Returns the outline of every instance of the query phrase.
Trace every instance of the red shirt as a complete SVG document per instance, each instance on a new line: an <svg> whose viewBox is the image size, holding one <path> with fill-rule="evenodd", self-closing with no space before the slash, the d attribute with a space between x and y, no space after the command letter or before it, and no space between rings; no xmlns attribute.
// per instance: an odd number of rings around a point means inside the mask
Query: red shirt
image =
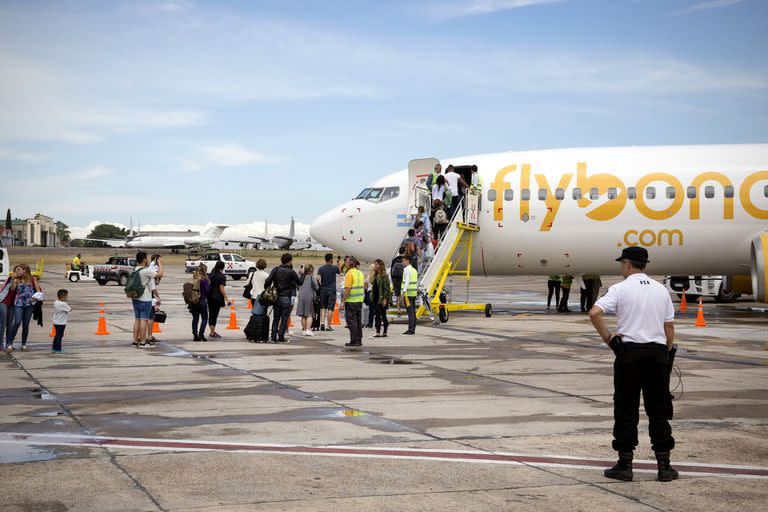
<svg viewBox="0 0 768 512"><path fill-rule="evenodd" d="M7 296L1 301L1 303L9 306L13 305L16 294L16 290L10 290L9 288ZM3 285L3 286L0 286L0 290L2 290L4 286L11 286L9 285L10 277Z"/></svg>

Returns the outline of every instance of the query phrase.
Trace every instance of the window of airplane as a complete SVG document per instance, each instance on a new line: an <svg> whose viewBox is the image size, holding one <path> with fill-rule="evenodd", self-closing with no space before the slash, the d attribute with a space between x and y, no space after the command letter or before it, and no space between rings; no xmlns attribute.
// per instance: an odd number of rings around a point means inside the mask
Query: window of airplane
<svg viewBox="0 0 768 512"><path fill-rule="evenodd" d="M380 202L382 194L384 189L382 188L372 188L368 194L365 199L372 202L376 203Z"/></svg>
<svg viewBox="0 0 768 512"><path fill-rule="evenodd" d="M590 198L591 200L595 200L599 199L599 189L594 187L590 189Z"/></svg>
<svg viewBox="0 0 768 512"><path fill-rule="evenodd" d="M557 188L555 192L555 196L556 200L563 200L565 195L565 190L562 188Z"/></svg>
<svg viewBox="0 0 768 512"><path fill-rule="evenodd" d="M629 200L635 200L637 196L637 192L635 187L629 187L627 190L627 195Z"/></svg>
<svg viewBox="0 0 768 512"><path fill-rule="evenodd" d="M704 190L705 199L706 198L710 199L714 198L715 192L714 186L706 186Z"/></svg>
<svg viewBox="0 0 768 512"><path fill-rule="evenodd" d="M221 256L224 261L231 261L231 255L227 254L225 254Z"/></svg>
<svg viewBox="0 0 768 512"><path fill-rule="evenodd" d="M244 262L245 260L244 258L238 255L233 255L233 260L237 262Z"/></svg>
<svg viewBox="0 0 768 512"><path fill-rule="evenodd" d="M729 185L724 187L724 196L727 198L733 198L734 196L734 187Z"/></svg>
<svg viewBox="0 0 768 512"><path fill-rule="evenodd" d="M666 197L669 199L674 199L676 195L676 191L675 187L669 186L670 187L666 187Z"/></svg>
<svg viewBox="0 0 768 512"><path fill-rule="evenodd" d="M647 187L646 190L646 198L649 199L655 199L656 195L656 192L655 187Z"/></svg>
<svg viewBox="0 0 768 512"><path fill-rule="evenodd" d="M582 197L582 192L580 188L574 188L572 192L572 196L574 200L580 200Z"/></svg>
<svg viewBox="0 0 768 512"><path fill-rule="evenodd" d="M697 195L697 191L696 187L692 186L688 186L690 187L687 187L687 198L691 199L695 199Z"/></svg>
<svg viewBox="0 0 768 512"><path fill-rule="evenodd" d="M530 190L528 189L522 189L521 192L521 199L525 201L531 200L530 199Z"/></svg>
<svg viewBox="0 0 768 512"><path fill-rule="evenodd" d="M538 192L538 199L543 201L547 199L547 190L545 189L539 189Z"/></svg>
<svg viewBox="0 0 768 512"><path fill-rule="evenodd" d="M368 188L364 188L362 192L355 197L355 199L365 199L370 191L372 189Z"/></svg>
<svg viewBox="0 0 768 512"><path fill-rule="evenodd" d="M385 188L381 199L381 203L382 202L399 197L399 187L387 187L389 188Z"/></svg>
<svg viewBox="0 0 768 512"><path fill-rule="evenodd" d="M504 194L504 200L507 201L512 201L514 198L514 191L511 189L505 189Z"/></svg>
<svg viewBox="0 0 768 512"><path fill-rule="evenodd" d="M612 200L617 198L618 193L616 188L614 187L609 187L607 192L607 196L609 200Z"/></svg>
<svg viewBox="0 0 768 512"><path fill-rule="evenodd" d="M495 201L497 196L497 193L495 189L489 189L487 193L487 197L488 201Z"/></svg>

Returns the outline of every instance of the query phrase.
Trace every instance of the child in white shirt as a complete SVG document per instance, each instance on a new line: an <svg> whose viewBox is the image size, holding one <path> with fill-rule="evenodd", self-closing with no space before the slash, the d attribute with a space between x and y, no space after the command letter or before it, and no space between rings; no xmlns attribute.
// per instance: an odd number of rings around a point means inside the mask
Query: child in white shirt
<svg viewBox="0 0 768 512"><path fill-rule="evenodd" d="M60 289L57 293L57 299L54 303L53 307L54 311L53 318L53 324L55 331L55 336L54 338L51 352L59 354L64 353L62 349L62 340L67 323L69 314L71 311L71 307L67 304L68 292L66 289Z"/></svg>

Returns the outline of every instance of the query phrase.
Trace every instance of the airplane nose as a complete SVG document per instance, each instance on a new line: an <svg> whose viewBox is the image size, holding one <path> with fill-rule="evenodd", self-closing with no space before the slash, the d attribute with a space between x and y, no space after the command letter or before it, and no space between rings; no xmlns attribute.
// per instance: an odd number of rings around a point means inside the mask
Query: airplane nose
<svg viewBox="0 0 768 512"><path fill-rule="evenodd" d="M340 249L340 213L336 210L330 210L319 217L310 225L310 234L312 238L328 247L336 249Z"/></svg>

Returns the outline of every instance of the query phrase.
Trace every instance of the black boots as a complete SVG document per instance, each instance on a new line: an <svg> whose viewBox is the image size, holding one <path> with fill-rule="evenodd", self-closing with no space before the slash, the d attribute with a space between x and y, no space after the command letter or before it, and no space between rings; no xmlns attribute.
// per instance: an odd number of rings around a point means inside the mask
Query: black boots
<svg viewBox="0 0 768 512"><path fill-rule="evenodd" d="M619 458L615 466L609 469L604 470L604 476L608 478L624 481L632 481L633 479L632 463L633 459L633 452L619 452ZM667 453L667 463L669 454Z"/></svg>
<svg viewBox="0 0 768 512"><path fill-rule="evenodd" d="M675 480L679 478L678 471L670 466L670 451L665 452L655 452L658 470L658 481L663 482L667 482Z"/></svg>

